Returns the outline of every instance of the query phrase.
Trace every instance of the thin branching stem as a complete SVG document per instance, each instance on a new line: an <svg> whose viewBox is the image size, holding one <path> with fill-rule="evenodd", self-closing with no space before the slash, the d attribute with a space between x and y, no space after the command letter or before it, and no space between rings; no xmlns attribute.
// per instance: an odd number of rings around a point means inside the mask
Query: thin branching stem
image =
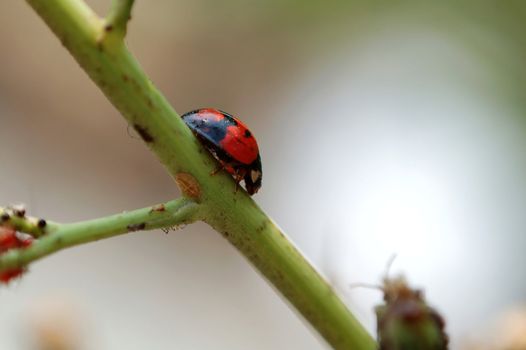
<svg viewBox="0 0 526 350"><path fill-rule="evenodd" d="M6 226L11 227L20 232L26 233L35 238L38 238L43 235L54 230L58 227L59 224L39 218L27 216L24 209L19 209L15 207L5 207L7 208L0 207L0 226Z"/></svg>
<svg viewBox="0 0 526 350"><path fill-rule="evenodd" d="M16 268L24 267L36 260L66 248L139 230L149 230L168 227L176 228L193 222L199 219L199 205L190 199L181 198L175 200L149 207L135 210L97 219L67 224L53 223L48 223L45 228L47 232L27 248L14 249L0 255L0 272ZM2 225L12 225L21 232L32 234L35 230L33 223L36 219L17 217L13 216L11 220L5 221ZM0 212L8 212L5 210L0 208Z"/></svg>
<svg viewBox="0 0 526 350"><path fill-rule="evenodd" d="M217 162L206 152L161 93L148 78L119 36L117 40L110 40L106 27L108 20L99 19L82 0L26 0L47 24L85 71L159 159L178 184L184 195L193 199L199 206L200 217L229 241L267 278L335 349L374 349L376 345L373 339L351 313L326 281L310 264L289 240L283 232L244 191L235 191L235 183L224 170L211 178L210 174L217 166ZM125 11L115 13L115 18L127 18ZM114 9L118 9L116 1Z"/></svg>
<svg viewBox="0 0 526 350"><path fill-rule="evenodd" d="M127 28L127 24L131 17L131 11L133 6L134 0L112 0L110 9L108 14L105 19L103 39L107 39L113 36L117 40L122 40L126 36Z"/></svg>

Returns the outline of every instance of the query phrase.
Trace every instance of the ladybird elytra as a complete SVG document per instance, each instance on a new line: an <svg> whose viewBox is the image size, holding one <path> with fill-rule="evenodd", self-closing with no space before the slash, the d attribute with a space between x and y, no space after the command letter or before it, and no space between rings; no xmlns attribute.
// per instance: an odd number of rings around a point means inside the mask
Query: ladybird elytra
<svg viewBox="0 0 526 350"><path fill-rule="evenodd" d="M244 180L246 190L251 195L257 192L261 186L262 178L262 172L261 159L257 142L253 134L243 122L227 113L213 108L203 108L186 113L182 115L182 119L207 150L220 162L222 168L231 174L237 183Z"/></svg>

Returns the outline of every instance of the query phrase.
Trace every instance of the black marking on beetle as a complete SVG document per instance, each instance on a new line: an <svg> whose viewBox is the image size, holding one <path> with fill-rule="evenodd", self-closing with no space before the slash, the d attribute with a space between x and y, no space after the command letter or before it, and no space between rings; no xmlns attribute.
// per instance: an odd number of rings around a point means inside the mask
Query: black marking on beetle
<svg viewBox="0 0 526 350"><path fill-rule="evenodd" d="M37 223L37 226L41 229L45 228L47 224L46 220L42 219L39 219Z"/></svg>
<svg viewBox="0 0 526 350"><path fill-rule="evenodd" d="M0 218L1 221L4 222L8 221L10 219L10 215L7 213L3 213Z"/></svg>
<svg viewBox="0 0 526 350"><path fill-rule="evenodd" d="M106 32L111 32L113 29L113 25L111 24L107 24L104 28Z"/></svg>
<svg viewBox="0 0 526 350"><path fill-rule="evenodd" d="M221 110L219 110L225 117L224 121L231 125L237 126L238 124L237 120L230 114Z"/></svg>
<svg viewBox="0 0 526 350"><path fill-rule="evenodd" d="M146 223L142 222L142 223L135 224L131 224L127 225L128 232L133 232L141 230L144 230L146 226Z"/></svg>
<svg viewBox="0 0 526 350"><path fill-rule="evenodd" d="M205 120L200 118L198 114L188 113L182 116L182 117L186 124L188 125L195 135L201 138L206 139L213 144L218 144L225 138L226 132L226 128L223 126L224 122L222 121L215 121L207 119Z"/></svg>
<svg viewBox="0 0 526 350"><path fill-rule="evenodd" d="M220 163L229 167L229 171L233 176L236 181L236 193L240 182L244 180L246 192L251 195L255 194L261 186L262 178L261 160L259 154L251 164L240 163L236 158L225 149L225 139L227 135L236 139L241 142L238 138L237 133L232 131L231 127L239 125L238 121L228 113L219 110L221 117L217 117L218 112L213 112L208 109L199 109L183 114L181 117L204 148L208 150ZM246 130L241 137L249 138L253 136L249 130ZM208 114L214 114L214 117L209 116ZM212 175L218 171L211 173ZM199 150L201 153L201 146Z"/></svg>
<svg viewBox="0 0 526 350"><path fill-rule="evenodd" d="M147 129L137 124L134 124L133 126L136 131L146 143L149 143L154 142L154 138L151 136Z"/></svg>
<svg viewBox="0 0 526 350"><path fill-rule="evenodd" d="M207 140L213 144L218 145L225 137L229 126L237 126L238 124L237 120L229 114L223 111L218 111L223 114L225 118L218 120L203 118L202 119L200 114L203 110L201 109L188 112L181 116L184 121L188 125L195 135Z"/></svg>

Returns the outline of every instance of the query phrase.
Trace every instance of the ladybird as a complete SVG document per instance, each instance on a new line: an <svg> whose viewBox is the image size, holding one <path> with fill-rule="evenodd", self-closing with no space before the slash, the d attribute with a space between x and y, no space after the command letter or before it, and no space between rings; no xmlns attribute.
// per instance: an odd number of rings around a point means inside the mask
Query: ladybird
<svg viewBox="0 0 526 350"><path fill-rule="evenodd" d="M236 182L236 186L244 179L246 191L251 195L255 194L261 186L262 182L262 168L258 145L256 139L244 123L238 119L227 113L213 108L203 108L186 113L182 115L182 119L208 151L218 160L221 166L215 171L212 174L224 169L232 175Z"/></svg>

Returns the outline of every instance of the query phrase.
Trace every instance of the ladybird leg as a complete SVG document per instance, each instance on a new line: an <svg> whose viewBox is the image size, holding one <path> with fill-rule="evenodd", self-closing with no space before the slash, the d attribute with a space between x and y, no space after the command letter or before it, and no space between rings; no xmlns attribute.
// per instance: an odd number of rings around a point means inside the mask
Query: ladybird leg
<svg viewBox="0 0 526 350"><path fill-rule="evenodd" d="M240 179L239 181L239 169L237 169L234 175L235 186L235 190L234 193L237 193L238 191Z"/></svg>
<svg viewBox="0 0 526 350"><path fill-rule="evenodd" d="M243 169L237 169L235 175L235 183L236 181L235 193L237 193L238 189L240 185L239 185L240 183L243 179L246 173L247 172Z"/></svg>
<svg viewBox="0 0 526 350"><path fill-rule="evenodd" d="M235 188L235 193L237 193L240 185L239 185L241 180L242 180L242 176L241 179L239 175L238 173L235 178L236 185Z"/></svg>
<svg viewBox="0 0 526 350"><path fill-rule="evenodd" d="M219 172L225 168L225 164L221 162L219 166L220 167L218 167L209 174L212 176L213 176L217 174Z"/></svg>

